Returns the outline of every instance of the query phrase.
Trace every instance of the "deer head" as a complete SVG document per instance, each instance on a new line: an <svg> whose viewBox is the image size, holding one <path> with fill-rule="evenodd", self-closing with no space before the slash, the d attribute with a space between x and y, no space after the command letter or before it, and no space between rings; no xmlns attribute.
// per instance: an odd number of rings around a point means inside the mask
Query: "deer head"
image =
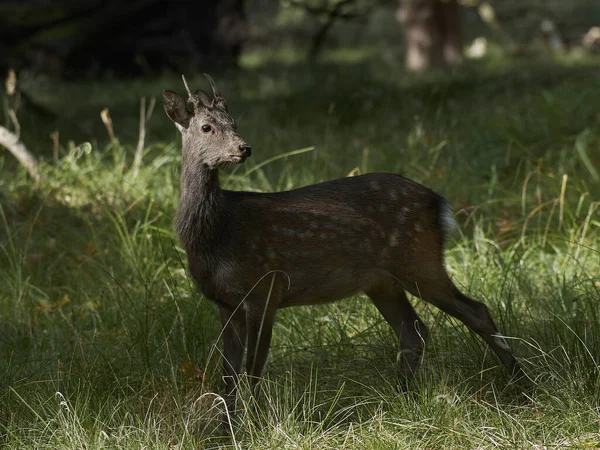
<svg viewBox="0 0 600 450"><path fill-rule="evenodd" d="M165 112L182 134L184 158L205 165L212 169L216 169L225 164L232 163L243 163L251 154L251 148L236 132L236 123L228 113L225 100L218 91L214 82L210 76L205 74L212 88L213 94L212 100L206 92L200 89L192 93L184 77L182 76L188 96L187 102L174 92L166 89L162 95Z"/></svg>

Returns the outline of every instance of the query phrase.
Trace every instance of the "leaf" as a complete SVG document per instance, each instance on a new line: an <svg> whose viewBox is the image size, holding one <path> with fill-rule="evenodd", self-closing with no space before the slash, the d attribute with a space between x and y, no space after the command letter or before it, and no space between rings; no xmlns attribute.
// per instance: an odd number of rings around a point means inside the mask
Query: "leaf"
<svg viewBox="0 0 600 450"><path fill-rule="evenodd" d="M61 299L55 302L51 302L45 299L41 298L38 301L38 305L33 310L36 312L55 312L61 309L71 301L69 297L66 293Z"/></svg>
<svg viewBox="0 0 600 450"><path fill-rule="evenodd" d="M202 382L204 379L204 371L197 366L194 361L191 360L180 363L179 368L180 372L183 374L187 381L195 381Z"/></svg>
<svg viewBox="0 0 600 450"><path fill-rule="evenodd" d="M52 311L52 307L51 303L47 300L41 297L38 301L38 306L37 306L32 309L36 312L48 312Z"/></svg>
<svg viewBox="0 0 600 450"><path fill-rule="evenodd" d="M98 254L97 246L96 246L95 242L91 241L86 245L84 252L86 256L93 258L97 256Z"/></svg>
<svg viewBox="0 0 600 450"><path fill-rule="evenodd" d="M54 304L54 306L55 310L59 310L63 308L64 306L70 302L70 299L68 295L66 293L61 299Z"/></svg>
<svg viewBox="0 0 600 450"><path fill-rule="evenodd" d="M45 253L36 253L28 255L25 261L25 265L30 268L38 265L42 262L45 257Z"/></svg>
<svg viewBox="0 0 600 450"><path fill-rule="evenodd" d="M359 167L356 167L350 171L346 176L347 177L353 177L357 175L360 175L360 171Z"/></svg>

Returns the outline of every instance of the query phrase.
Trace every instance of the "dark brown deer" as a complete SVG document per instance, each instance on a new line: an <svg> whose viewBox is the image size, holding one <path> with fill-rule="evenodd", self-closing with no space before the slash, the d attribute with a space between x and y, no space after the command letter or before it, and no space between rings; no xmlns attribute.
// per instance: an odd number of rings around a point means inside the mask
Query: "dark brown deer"
<svg viewBox="0 0 600 450"><path fill-rule="evenodd" d="M520 367L493 321L486 305L470 298L459 291L446 273L443 262L444 244L455 226L452 210L446 200L426 187L395 174L379 173L339 179L284 192L262 193L228 191L220 188L218 172L221 166L233 163L243 163L251 153L250 147L236 132L236 125L212 79L206 74L213 91L213 98L200 89L193 94L183 79L188 95L187 101L168 89L163 94L164 110L181 132L183 149L180 204L177 212L176 229L188 256L190 272L203 294L218 305L223 327L225 380L228 397L235 398L236 382L247 347L246 370L254 383L261 374L267 358L276 311L282 307L328 303L362 292L366 293L398 336L400 348L398 362L400 376L407 380L418 366L428 332L407 298L406 291L432 304L459 320L484 339L513 376L522 377Z"/></svg>

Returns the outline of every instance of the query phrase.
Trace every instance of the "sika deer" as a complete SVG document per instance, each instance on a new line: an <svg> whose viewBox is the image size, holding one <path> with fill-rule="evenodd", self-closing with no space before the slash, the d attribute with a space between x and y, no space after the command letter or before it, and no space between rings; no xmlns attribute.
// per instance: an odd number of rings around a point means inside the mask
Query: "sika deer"
<svg viewBox="0 0 600 450"><path fill-rule="evenodd" d="M236 132L236 125L212 79L206 74L213 90L213 100L202 89L192 93L183 79L189 96L187 102L170 90L163 91L164 110L182 134L182 167L180 204L177 212L176 229L188 256L190 272L203 294L218 305L223 327L225 380L228 399L235 398L237 374L241 373L244 351L247 346L246 369L254 383L261 374L267 358L276 311L284 307L332 302L360 292L366 293L398 336L400 348L398 359L399 373L406 380L417 368L428 332L407 298L406 291L432 304L458 319L484 339L513 376L522 377L521 369L492 319L486 305L470 298L459 291L445 271L443 261L444 244L455 225L451 208L446 200L426 187L395 174L378 173L334 180L284 192L260 193L226 191L219 187L218 169L228 163L243 163L251 153L250 147Z"/></svg>

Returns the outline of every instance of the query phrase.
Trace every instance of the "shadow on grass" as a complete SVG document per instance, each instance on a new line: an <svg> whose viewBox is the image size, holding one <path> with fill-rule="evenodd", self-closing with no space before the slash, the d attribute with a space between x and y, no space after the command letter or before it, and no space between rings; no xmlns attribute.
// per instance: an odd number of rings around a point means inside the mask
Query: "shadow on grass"
<svg viewBox="0 0 600 450"><path fill-rule="evenodd" d="M122 171L134 155L94 149L93 155L106 155L92 170L67 182L77 187L92 178L83 202L39 198L26 188L22 194L6 183L0 202L5 211L8 232L0 241L8 253L1 255L4 281L0 336L2 351L0 383L7 425L19 414L24 425L33 420L29 410L10 389L16 390L29 405L44 405L57 391L83 401L86 408L108 418L112 406L142 419L150 408L155 414L181 412L206 391L221 392L218 344L219 326L215 307L196 293L171 230L177 190L156 191L177 184L176 152L162 146L146 157L145 162L170 157L169 163L148 169L148 179L158 179L128 198L110 171ZM240 117L240 131L253 145L260 160L287 150L318 144L320 153L285 162L286 171L307 174L286 180L290 186L344 175L357 166L362 171L402 171L454 194L456 202L469 195L480 201L487 196L491 164L497 164L499 176L510 174L521 161L544 157L555 163L572 148L573 136L595 123L597 112L597 69L587 66L568 67L540 62L519 63L501 70L469 66L458 72L417 77L372 63L324 64L315 67L270 65L216 78L236 117ZM327 416L332 423L349 424L358 417L374 417L382 407L401 417L426 416L431 405L478 402L510 408L516 396L504 371L478 338L431 315L432 335L422 367L413 384L413 396L398 392L394 363L397 349L394 336L373 307L355 299L331 306L283 311L276 325L273 351L256 414L273 411L281 418L299 402L305 406L290 416L314 423ZM60 113L58 122L44 121L24 109L23 132L29 146L43 157L48 133L58 127L67 139L90 140L101 150L108 139L97 113L109 106L117 135L133 149L136 140L139 96L159 96L164 87L182 91L179 75L169 74L150 80L83 81L69 86L47 80L32 88L30 94ZM573 322L547 321L546 310L537 304L536 315L505 315L502 330L538 345L514 344L516 354L526 360L526 371L549 392L566 387L571 394L594 393L596 369L588 354L599 355L599 349L578 338L593 333L584 320L597 325L597 317L589 315L594 293L589 293L583 315L573 316ZM172 141L177 134L158 106L146 142ZM262 174L275 187L283 165L266 166ZM437 158L430 150L444 143L449 150ZM518 155L511 160L506 153L510 143L515 143ZM206 83L198 76L188 78L195 88ZM2 169L9 172L15 165L7 161ZM573 377L560 374L568 366Z"/></svg>

